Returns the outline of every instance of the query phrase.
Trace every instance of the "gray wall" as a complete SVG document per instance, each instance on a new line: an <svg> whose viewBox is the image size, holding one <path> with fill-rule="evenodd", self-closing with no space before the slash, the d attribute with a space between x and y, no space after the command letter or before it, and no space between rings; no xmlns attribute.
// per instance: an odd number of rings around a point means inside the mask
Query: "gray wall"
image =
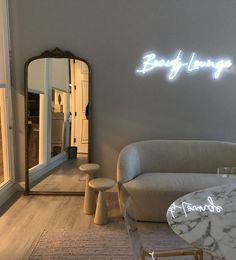
<svg viewBox="0 0 236 260"><path fill-rule="evenodd" d="M28 58L39 54L46 49L52 49L57 46L65 50L69 50L75 54L88 60L92 68L93 114L92 123L93 127L92 138L93 160L101 164L101 175L115 177L116 162L119 152L126 144L134 141L146 139L212 139L232 141L236 142L236 89L235 74L225 74L220 81L214 82L211 78L210 73L199 73L192 75L183 75L175 82L166 81L165 72L155 73L145 77L141 77L134 73L139 64L142 56L146 51L153 50L170 58L179 48L190 54L193 50L205 57L230 57L236 63L236 21L235 17L236 9L236 0L223 1L219 0L118 0L10 0L15 78L14 93L15 133L15 146L19 179L23 179L24 167L24 128L23 107L24 103L23 80L23 69L24 63Z"/></svg>

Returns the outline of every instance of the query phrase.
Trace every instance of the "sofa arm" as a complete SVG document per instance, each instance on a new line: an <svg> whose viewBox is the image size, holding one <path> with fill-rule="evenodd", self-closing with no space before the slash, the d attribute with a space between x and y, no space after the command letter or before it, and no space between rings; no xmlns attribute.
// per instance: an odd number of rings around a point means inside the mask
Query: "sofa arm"
<svg viewBox="0 0 236 260"><path fill-rule="evenodd" d="M123 183L127 182L131 180L140 174L141 174L141 166L139 152L136 146L132 144L131 144L123 148L123 149L120 153L118 158L117 169L117 178L118 186L119 186Z"/></svg>

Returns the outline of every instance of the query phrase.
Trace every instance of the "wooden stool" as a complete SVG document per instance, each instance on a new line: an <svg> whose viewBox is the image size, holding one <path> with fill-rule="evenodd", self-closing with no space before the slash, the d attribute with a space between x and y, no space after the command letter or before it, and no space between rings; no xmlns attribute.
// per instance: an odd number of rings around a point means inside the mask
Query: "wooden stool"
<svg viewBox="0 0 236 260"><path fill-rule="evenodd" d="M106 190L113 187L115 185L115 181L111 179L107 178L95 178L89 182L89 186L94 189L98 190L99 192L98 196L96 209L94 221L95 224L104 224L108 223L108 218L106 202L105 190Z"/></svg>
<svg viewBox="0 0 236 260"><path fill-rule="evenodd" d="M88 163L86 164L82 164L79 168L79 170L87 174L86 179L85 193L84 202L83 212L89 215L94 214L96 206L95 195L95 194L94 190L89 187L89 181L93 179L94 177L94 173L99 170L100 166L98 164Z"/></svg>

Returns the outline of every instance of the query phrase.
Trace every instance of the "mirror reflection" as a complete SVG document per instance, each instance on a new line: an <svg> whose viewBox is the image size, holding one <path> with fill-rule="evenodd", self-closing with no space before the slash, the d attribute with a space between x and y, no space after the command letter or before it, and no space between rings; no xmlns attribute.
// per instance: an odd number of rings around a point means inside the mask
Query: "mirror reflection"
<svg viewBox="0 0 236 260"><path fill-rule="evenodd" d="M55 178L46 184L48 190L67 190L71 191L67 182L75 181L69 174L70 170L75 175L80 164L88 161L88 127L89 81L89 69L87 64L83 61L78 59L64 58L40 58L31 61L28 66L27 70L28 101L27 99L28 131L27 137L28 151L28 165L29 181L32 186L40 180L45 183L50 176L52 178L53 173L60 176L60 181L53 189L48 183L52 182L54 185L56 180ZM41 189L39 184L33 187L34 190ZM64 173L60 169L62 168L67 169ZM83 181L83 177L80 176L78 180Z"/></svg>

